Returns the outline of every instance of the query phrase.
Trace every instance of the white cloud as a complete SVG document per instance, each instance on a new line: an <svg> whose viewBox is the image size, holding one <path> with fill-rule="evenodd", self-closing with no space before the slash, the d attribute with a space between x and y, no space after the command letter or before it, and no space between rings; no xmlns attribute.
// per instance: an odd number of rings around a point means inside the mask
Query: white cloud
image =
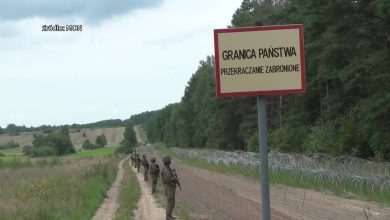
<svg viewBox="0 0 390 220"><path fill-rule="evenodd" d="M239 7L241 0L217 1L197 0L186 1L176 0L167 0L158 7L139 9L127 14L120 14L95 25L84 23L84 19L75 17L69 18L64 17L52 18L37 17L15 21L0 21L0 100L5 106L0 108L0 126L16 122L28 125L78 123L92 122L109 118L127 118L131 115L148 110L155 110L174 102L178 102L183 94L185 85L197 68L199 61L213 54L213 29L226 27L230 22L233 12ZM68 23L83 24L83 32L41 32L41 26L45 24L58 24L63 25ZM25 119L19 119L11 112L29 116ZM24 100L22 105L19 100Z"/></svg>
<svg viewBox="0 0 390 220"><path fill-rule="evenodd" d="M70 17L72 16L81 17L92 22L94 22L102 20L113 15L120 14L142 8L156 6L162 2L162 0L117 0L113 1L101 0L55 0L57 1L49 0L28 0L8 1L2 0L0 3L0 19L7 20L16 20L39 16L40 17L49 17L53 18L60 17Z"/></svg>

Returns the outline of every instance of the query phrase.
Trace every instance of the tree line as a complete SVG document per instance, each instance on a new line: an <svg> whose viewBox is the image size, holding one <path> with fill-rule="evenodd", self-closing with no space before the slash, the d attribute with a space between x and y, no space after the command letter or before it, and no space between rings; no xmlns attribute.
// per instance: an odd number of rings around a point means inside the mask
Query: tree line
<svg viewBox="0 0 390 220"><path fill-rule="evenodd" d="M51 125L44 125L33 127L34 126L28 127L24 125L19 126L12 123L7 125L4 129L0 127L0 135L3 134L18 135L23 132L42 132L47 134L52 132L65 126L66 126L70 129L77 130L75 129L92 128L102 128L121 127L125 126L127 124L126 121L119 119L107 119L109 120L104 120L96 122L83 124L77 124L75 123L71 125L57 125L59 126Z"/></svg>
<svg viewBox="0 0 390 220"><path fill-rule="evenodd" d="M298 0L244 0L232 16L230 28L251 26L260 21L264 25L304 24L304 31L306 78L306 93L298 95L287 95L269 96L267 106L269 137L269 144L272 150L310 154L319 153L327 153L333 155L349 155L381 161L390 159L390 3L385 0L318 0L314 1ZM206 148L215 148L229 150L258 151L256 97L217 98L215 90L215 74L214 57L210 56L200 62L198 68L189 81L180 103L170 104L158 111L142 113L131 117L129 121L143 124L150 141L164 141L168 146Z"/></svg>

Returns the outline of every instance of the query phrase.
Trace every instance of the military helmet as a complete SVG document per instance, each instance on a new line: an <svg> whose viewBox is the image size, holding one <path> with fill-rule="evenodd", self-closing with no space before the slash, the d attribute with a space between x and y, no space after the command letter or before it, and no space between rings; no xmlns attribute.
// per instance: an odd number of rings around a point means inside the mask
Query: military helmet
<svg viewBox="0 0 390 220"><path fill-rule="evenodd" d="M162 158L163 163L166 163L171 161L171 157L170 156L166 156Z"/></svg>
<svg viewBox="0 0 390 220"><path fill-rule="evenodd" d="M155 162L156 160L156 158L155 157L151 157L150 160L151 162Z"/></svg>

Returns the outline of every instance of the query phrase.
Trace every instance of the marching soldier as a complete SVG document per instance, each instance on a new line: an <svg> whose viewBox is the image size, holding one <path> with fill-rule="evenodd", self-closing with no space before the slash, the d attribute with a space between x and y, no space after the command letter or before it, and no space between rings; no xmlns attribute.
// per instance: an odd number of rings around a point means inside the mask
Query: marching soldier
<svg viewBox="0 0 390 220"><path fill-rule="evenodd" d="M147 181L148 181L149 164L149 163L146 158L146 156L147 155L143 154L142 164L144 169L144 180Z"/></svg>
<svg viewBox="0 0 390 220"><path fill-rule="evenodd" d="M132 152L130 156L131 161L131 165L134 166L134 152Z"/></svg>
<svg viewBox="0 0 390 220"><path fill-rule="evenodd" d="M152 181L152 194L156 192L157 192L156 188L158 176L159 176L160 170L159 165L155 163L156 159L157 158L153 157L149 160L151 161L150 168L150 173Z"/></svg>
<svg viewBox="0 0 390 220"><path fill-rule="evenodd" d="M138 153L137 155L136 153L135 158L135 167L137 168L137 172L141 171L140 170L140 166L141 160Z"/></svg>
<svg viewBox="0 0 390 220"><path fill-rule="evenodd" d="M163 183L165 188L165 194L167 198L166 219L167 220L171 220L175 219L172 215L173 210L175 205L175 197L176 185L178 185L180 189L180 184L176 174L175 170L170 168L171 161L171 157L169 156L165 156L167 157L162 158L164 165L161 172L162 180Z"/></svg>

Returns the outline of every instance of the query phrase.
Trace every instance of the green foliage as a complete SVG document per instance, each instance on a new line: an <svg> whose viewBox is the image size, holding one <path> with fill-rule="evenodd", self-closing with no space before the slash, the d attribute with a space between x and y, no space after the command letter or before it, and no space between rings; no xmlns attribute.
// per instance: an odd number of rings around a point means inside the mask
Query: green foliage
<svg viewBox="0 0 390 220"><path fill-rule="evenodd" d="M126 160L123 165L125 171L120 190L119 197L119 207L116 212L115 216L115 220L130 220L134 219L134 211L137 207L138 202L141 196L141 189L135 173L132 171L130 166L128 166L128 160Z"/></svg>
<svg viewBox="0 0 390 220"><path fill-rule="evenodd" d="M125 154L129 154L133 152L133 149L127 146L121 146L117 148L116 147L115 153L117 154L121 153Z"/></svg>
<svg viewBox="0 0 390 220"><path fill-rule="evenodd" d="M0 144L0 150L2 149L15 148L19 148L20 146L20 145L12 140L10 141L6 144Z"/></svg>
<svg viewBox="0 0 390 220"><path fill-rule="evenodd" d="M27 147L27 148L25 147L23 151L24 153L33 157L43 157L55 155L59 155L58 151L53 147L30 147L32 148Z"/></svg>
<svg viewBox="0 0 390 220"><path fill-rule="evenodd" d="M91 142L87 139L88 140L85 140L82 146L82 147L84 150L93 149L99 148L101 147L100 145L96 145Z"/></svg>
<svg viewBox="0 0 390 220"><path fill-rule="evenodd" d="M61 129L64 127L69 130L69 127L72 129L76 130L78 132L83 128L104 128L121 127L127 124L123 121L119 119L110 119L108 120L104 120L96 122L85 124L73 124L69 126L67 125L63 126L58 126L44 125L36 127L27 127L24 125L20 126L13 124L9 124L5 129L1 129L1 126L0 129L0 134L5 133L7 133L11 135L17 135L21 133L22 132L37 132L41 131L45 134L48 134L56 130Z"/></svg>
<svg viewBox="0 0 390 220"><path fill-rule="evenodd" d="M336 122L328 122L324 125L316 125L310 128L310 132L304 141L303 146L303 151L309 154L322 153L327 153L333 155L339 155L341 151L340 152L338 144L336 141L338 140L336 126Z"/></svg>
<svg viewBox="0 0 390 220"><path fill-rule="evenodd" d="M232 17L231 27L253 26L258 21L265 25L274 25L300 23L304 25L306 81L306 94L274 96L267 97L267 111L270 149L286 152L295 152L312 154L320 152L336 155L347 154L378 160L390 160L390 71L390 38L388 34L390 15L390 4L386 0L354 1L341 0L337 1L274 0L256 1L244 0ZM168 105L159 111L140 114L132 119L145 125L149 141L153 142L162 141L169 146L257 151L257 122L255 97L217 98L215 94L215 70L213 57L207 57L200 65L187 84L181 102Z"/></svg>
<svg viewBox="0 0 390 220"><path fill-rule="evenodd" d="M105 147L103 146L107 145L107 140L105 134L102 134L98 136L97 137L95 142L96 146L101 147Z"/></svg>
<svg viewBox="0 0 390 220"><path fill-rule="evenodd" d="M61 129L51 133L45 136L43 135L34 135L33 146L28 146L24 147L23 152L28 155L35 156L61 155L63 155L75 152L73 145L70 139L69 133L69 129L66 127L61 128Z"/></svg>
<svg viewBox="0 0 390 220"><path fill-rule="evenodd" d="M32 165L31 161L28 159L21 159L16 157L12 157L12 159L0 159L0 168L5 168L18 169L27 167L31 167Z"/></svg>
<svg viewBox="0 0 390 220"><path fill-rule="evenodd" d="M114 155L114 151L117 149L112 147L107 147L105 148L99 148L95 149L87 150L82 151L73 153L66 156L68 158L96 158L107 157L112 157L110 156Z"/></svg>
<svg viewBox="0 0 390 220"><path fill-rule="evenodd" d="M136 146L137 142L136 134L135 133L133 129L134 125L130 123L126 126L124 134L124 140L122 140L121 144L124 146L131 148L134 148Z"/></svg>

